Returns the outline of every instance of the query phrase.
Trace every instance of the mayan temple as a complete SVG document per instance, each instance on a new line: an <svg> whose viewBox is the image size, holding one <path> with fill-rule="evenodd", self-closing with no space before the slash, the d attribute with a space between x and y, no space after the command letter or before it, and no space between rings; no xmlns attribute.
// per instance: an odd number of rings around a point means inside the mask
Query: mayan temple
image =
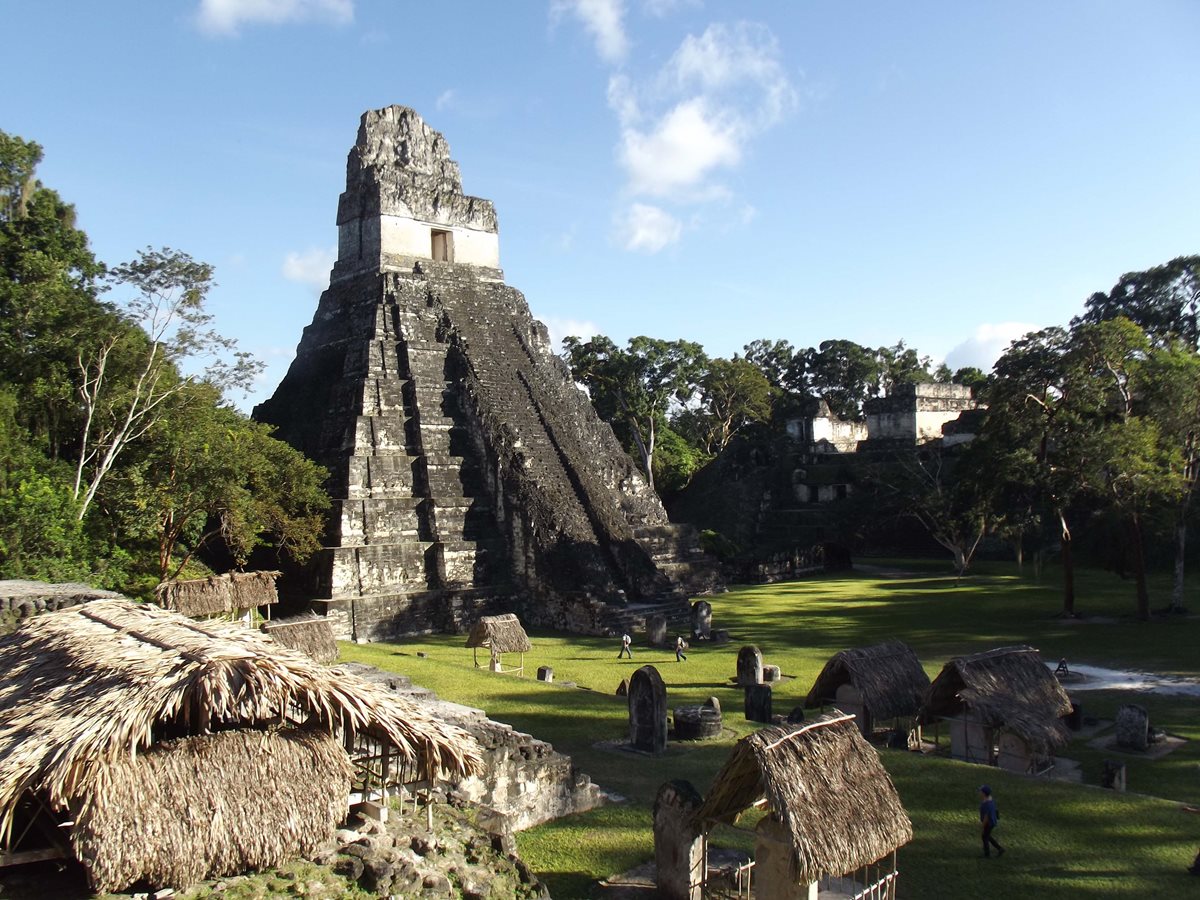
<svg viewBox="0 0 1200 900"><path fill-rule="evenodd" d="M284 581L284 592L330 618L339 637L374 640L417 631L460 629L483 613L517 611L525 622L587 633L607 633L651 612L684 614L688 595L712 587L713 569L699 552L694 529L669 524L662 505L551 350L546 327L532 318L523 294L505 284L500 270L497 219L492 202L465 195L445 139L409 108L393 106L364 114L347 165L347 183L338 205L339 250L328 287L298 345L296 358L273 396L254 411L255 418L278 426L277 435L328 468L333 507L323 549L305 570Z"/></svg>

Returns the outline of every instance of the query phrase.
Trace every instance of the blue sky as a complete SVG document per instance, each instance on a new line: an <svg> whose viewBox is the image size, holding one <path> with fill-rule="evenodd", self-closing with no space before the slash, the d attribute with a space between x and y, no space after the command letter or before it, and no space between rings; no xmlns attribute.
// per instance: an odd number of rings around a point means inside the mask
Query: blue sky
<svg viewBox="0 0 1200 900"><path fill-rule="evenodd" d="M505 275L556 335L599 331L621 342L635 334L699 341L711 355L729 356L755 337L786 338L799 347L843 337L873 346L903 341L938 359L987 368L1008 339L1029 328L1066 323L1092 291L1108 289L1122 273L1200 251L1200 5L1193 2L706 2L683 0L557 0L506 3L378 0L195 0L153 3L0 0L9 78L0 99L0 128L45 146L41 178L73 202L100 258L121 263L145 245L177 247L217 267L211 305L219 328L270 364L253 402L270 394L286 369L332 263L337 199L361 112L396 102L413 107L447 137L468 192L496 202Z"/></svg>

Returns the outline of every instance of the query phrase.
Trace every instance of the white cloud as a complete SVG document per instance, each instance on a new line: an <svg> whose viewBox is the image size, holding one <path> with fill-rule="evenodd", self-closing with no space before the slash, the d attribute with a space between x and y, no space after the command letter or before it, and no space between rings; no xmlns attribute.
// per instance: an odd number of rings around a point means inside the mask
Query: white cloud
<svg viewBox="0 0 1200 900"><path fill-rule="evenodd" d="M303 22L318 21L336 24L348 24L354 20L354 0L202 0L195 19L201 30L212 35L236 35L242 24L267 24L274 25Z"/></svg>
<svg viewBox="0 0 1200 900"><path fill-rule="evenodd" d="M653 17L662 18L673 13L679 9L687 7L698 7L702 5L701 0L643 0L642 7L645 13Z"/></svg>
<svg viewBox="0 0 1200 900"><path fill-rule="evenodd" d="M963 367L974 366L985 372L990 372L995 362L1005 351L1011 342L1022 337L1029 332L1038 330L1038 326L1029 323L1015 322L1003 322L1001 323L985 323L979 326L972 337L956 345L946 355L946 364L953 372Z"/></svg>
<svg viewBox="0 0 1200 900"><path fill-rule="evenodd" d="M586 340L602 333L600 329L593 321L556 317L542 317L542 321L546 326L549 332L552 344L552 351L557 354L561 352L563 338L570 336L579 337Z"/></svg>
<svg viewBox="0 0 1200 900"><path fill-rule="evenodd" d="M679 240L682 234L682 223L673 216L659 207L634 202L617 222L617 236L623 247L628 250L656 253Z"/></svg>
<svg viewBox="0 0 1200 900"><path fill-rule="evenodd" d="M302 253L294 251L287 253L281 269L282 274L287 280L311 286L318 292L323 291L329 284L330 271L337 256L336 246L327 248L310 248Z"/></svg>
<svg viewBox="0 0 1200 900"><path fill-rule="evenodd" d="M552 20L556 21L568 13L573 14L593 37L598 55L606 62L615 64L621 62L628 52L629 42L624 26L625 5L624 0L556 0L551 6Z"/></svg>
<svg viewBox="0 0 1200 900"><path fill-rule="evenodd" d="M795 109L799 97L784 68L778 43L767 27L745 22L732 25L710 24L702 34L686 36L669 60L651 77L638 83L622 72L610 77L607 99L621 127L616 156L625 173L627 193L635 197L652 197L660 204L733 203L733 193L719 181L721 173L741 165L754 139ZM634 205L643 212L629 215L623 225L623 246L653 252L678 239L682 229L663 208ZM665 217L676 225L664 231ZM653 222L649 210L658 216Z"/></svg>
<svg viewBox="0 0 1200 900"><path fill-rule="evenodd" d="M628 176L630 190L635 194L663 197L678 196L682 190L696 187L716 168L736 165L741 157L742 145L737 122L724 117L721 110L713 110L702 96L675 105L646 132L632 127L623 130L619 156Z"/></svg>
<svg viewBox="0 0 1200 900"><path fill-rule="evenodd" d="M455 89L446 89L437 98L435 102L435 108L439 111L443 111L450 108L455 104L456 98L456 93Z"/></svg>

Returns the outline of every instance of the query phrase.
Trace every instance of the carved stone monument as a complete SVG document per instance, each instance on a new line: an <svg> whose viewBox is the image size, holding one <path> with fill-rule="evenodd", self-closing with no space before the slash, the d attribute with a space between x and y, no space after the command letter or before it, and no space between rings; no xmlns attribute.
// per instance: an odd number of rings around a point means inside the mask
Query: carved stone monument
<svg viewBox="0 0 1200 900"><path fill-rule="evenodd" d="M712 607L708 601L700 600L692 603L691 611L692 615L692 633L696 638L706 640L711 637Z"/></svg>
<svg viewBox="0 0 1200 900"><path fill-rule="evenodd" d="M665 646L668 641L668 621L666 617L660 614L656 614L648 617L646 621L646 630L647 640L650 645L658 647Z"/></svg>
<svg viewBox="0 0 1200 900"><path fill-rule="evenodd" d="M657 896L669 900L700 900L704 873L704 843L699 829L694 821L694 813L702 806L703 799L690 782L681 779L663 784L656 795L653 811L653 824Z"/></svg>
<svg viewBox="0 0 1200 900"><path fill-rule="evenodd" d="M743 647L739 652L737 658L737 683L744 687L763 683L763 671L762 654L756 646L749 645Z"/></svg>
<svg viewBox="0 0 1200 900"><path fill-rule="evenodd" d="M1120 748L1140 751L1145 751L1149 745L1150 733L1150 724L1148 712L1144 707L1132 703L1121 707L1117 710L1115 731L1116 737L1116 743Z"/></svg>
<svg viewBox="0 0 1200 900"><path fill-rule="evenodd" d="M636 670L629 681L628 704L631 745L636 749L655 754L662 753L666 748L668 731L666 689L663 680L655 667L647 665Z"/></svg>
<svg viewBox="0 0 1200 900"><path fill-rule="evenodd" d="M672 602L685 615L688 595L713 586L716 568L699 551L696 530L668 523L663 507L551 349L546 327L533 319L523 296L502 280L496 212L490 201L466 195L446 141L409 108L393 106L364 113L347 165L347 183L338 205L338 257L311 324L306 328L289 371L271 398L256 408L254 418L277 426L276 435L330 470L327 488L334 499L325 545L306 569L287 572L279 587L285 604L308 606L329 617L338 638L380 639L414 631L455 630L484 612L517 610L526 623L600 635L620 628L615 608L629 602Z"/></svg>

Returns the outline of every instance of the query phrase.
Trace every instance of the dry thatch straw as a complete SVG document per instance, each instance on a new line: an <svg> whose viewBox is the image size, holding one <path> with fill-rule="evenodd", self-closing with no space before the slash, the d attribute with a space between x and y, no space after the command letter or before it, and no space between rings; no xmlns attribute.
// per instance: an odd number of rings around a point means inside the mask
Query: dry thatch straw
<svg viewBox="0 0 1200 900"><path fill-rule="evenodd" d="M808 723L767 727L738 741L695 818L707 829L709 822L734 823L744 810L764 799L789 834L793 848L792 877L801 884L815 881L824 875L841 876L875 862L912 839L912 827L893 784L874 749L861 736L852 718L835 711Z"/></svg>
<svg viewBox="0 0 1200 900"><path fill-rule="evenodd" d="M77 859L85 860L92 888L98 892L115 891L143 879L152 885L188 885L201 880L269 867L313 852L326 840L344 815L353 772L343 748L334 736L314 730L290 729L283 731L231 731L164 742L135 757L121 753L106 766L106 775L72 830L71 843Z"/></svg>
<svg viewBox="0 0 1200 900"><path fill-rule="evenodd" d="M490 648L493 654L516 652L522 653L531 650L531 643L517 616L510 613L501 615L481 617L474 625L469 635L465 646L470 648L481 647Z"/></svg>
<svg viewBox="0 0 1200 900"><path fill-rule="evenodd" d="M321 616L307 615L264 623L260 629L282 646L304 653L319 663L328 664L338 660L338 650L329 620Z"/></svg>
<svg viewBox="0 0 1200 900"><path fill-rule="evenodd" d="M251 609L278 603L275 581L281 573L273 570L243 573L233 572L201 579L165 582L158 585L155 592L159 605L191 617L200 617Z"/></svg>
<svg viewBox="0 0 1200 900"><path fill-rule="evenodd" d="M916 715L931 683L914 651L901 641L895 640L871 646L840 651L829 660L816 680L805 701L805 707L815 707L828 703L842 684L849 683L861 693L865 706L877 720Z"/></svg>
<svg viewBox="0 0 1200 900"><path fill-rule="evenodd" d="M34 618L13 634L0 639L0 711L0 842L8 837L15 805L25 792L39 793L54 809L81 812L105 795L114 763L149 748L165 733L191 735L237 727L265 727L291 716L327 733L368 731L389 741L404 764L424 778L476 770L480 764L477 744L465 731L434 718L419 706L337 668L326 668L300 653L280 647L261 633L228 623L192 621L176 613L126 600L102 600Z"/></svg>
<svg viewBox="0 0 1200 900"><path fill-rule="evenodd" d="M939 717L954 717L966 714L990 727L1008 731L1020 736L1035 753L1048 754L1069 741L1069 733L1061 717L1071 713L1071 702L1066 692L1042 661L1037 650L1026 645L1002 648L950 660L931 685L919 716L920 724L929 724Z"/></svg>

